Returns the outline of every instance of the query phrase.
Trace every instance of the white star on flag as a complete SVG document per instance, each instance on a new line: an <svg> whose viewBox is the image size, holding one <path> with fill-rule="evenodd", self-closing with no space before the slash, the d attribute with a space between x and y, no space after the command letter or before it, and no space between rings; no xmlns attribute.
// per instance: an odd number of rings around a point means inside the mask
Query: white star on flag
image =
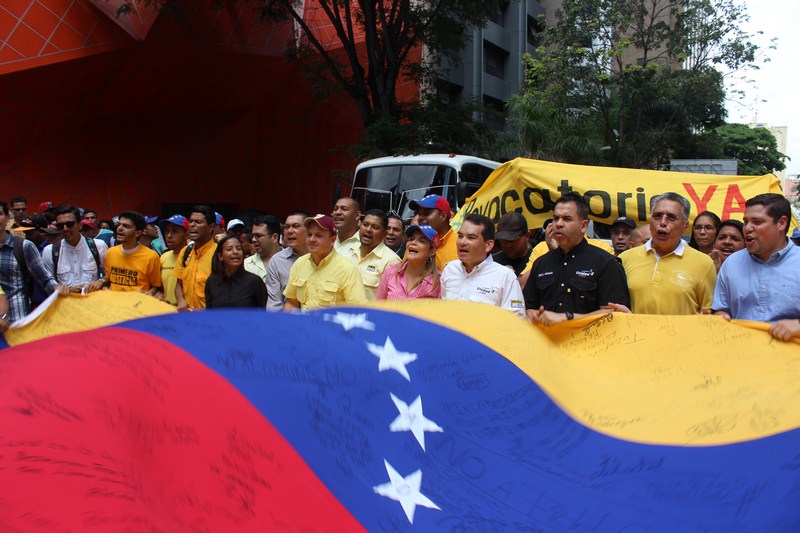
<svg viewBox="0 0 800 533"><path fill-rule="evenodd" d="M419 396L409 405L390 393L391 397L399 412L398 417L391 423L390 428L391 432L407 431L411 431L424 451L425 449L425 431L436 432L443 432L443 429L434 422L423 415L421 396Z"/></svg>
<svg viewBox="0 0 800 533"><path fill-rule="evenodd" d="M373 331L375 330L375 324L367 319L367 313L357 314L351 314L340 312L338 312L334 315L324 314L324 320L333 322L340 325L347 331L357 328Z"/></svg>
<svg viewBox="0 0 800 533"><path fill-rule="evenodd" d="M381 371L394 369L410 382L410 376L405 365L417 360L417 354L408 352L397 351L390 338L388 336L383 346L367 343L368 350L380 359L378 369Z"/></svg>
<svg viewBox="0 0 800 533"><path fill-rule="evenodd" d="M403 509L410 523L413 524L415 510L417 505L439 510L441 509L420 492L422 473L420 469L404 478L384 458L384 461L390 481L387 483L373 487L374 492L380 495L394 500L400 502Z"/></svg>

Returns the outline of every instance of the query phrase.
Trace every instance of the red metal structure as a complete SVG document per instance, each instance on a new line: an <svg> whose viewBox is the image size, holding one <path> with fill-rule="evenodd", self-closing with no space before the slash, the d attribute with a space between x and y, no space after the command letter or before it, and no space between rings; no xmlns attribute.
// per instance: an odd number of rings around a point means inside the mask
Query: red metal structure
<svg viewBox="0 0 800 533"><path fill-rule="evenodd" d="M354 165L345 148L357 140L363 128L354 105L342 94L321 100L315 96L296 65L283 58L286 42L294 34L292 25L259 25L251 3L234 3L219 9L202 0L189 0L181 18L148 9L117 17L120 0L3 0L0 4L0 178L3 200L18 194L27 196L30 210L45 200L94 208L105 218L127 208L155 215L171 204L211 203L230 206L230 210L253 208L281 215L292 209L330 210L334 193L332 170L353 170Z"/></svg>

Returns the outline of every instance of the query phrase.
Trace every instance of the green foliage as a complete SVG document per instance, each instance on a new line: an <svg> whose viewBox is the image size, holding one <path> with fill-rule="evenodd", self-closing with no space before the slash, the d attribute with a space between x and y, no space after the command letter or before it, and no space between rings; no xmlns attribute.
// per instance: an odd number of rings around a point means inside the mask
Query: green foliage
<svg viewBox="0 0 800 533"><path fill-rule="evenodd" d="M704 136L719 144L723 156L738 160L738 175L759 175L784 170L787 156L778 150L775 137L768 129L761 127L751 128L744 124L724 124Z"/></svg>
<svg viewBox="0 0 800 533"><path fill-rule="evenodd" d="M525 94L510 101L508 108L518 147L525 147L521 152L560 161L642 168L659 168L672 157L714 151L714 146L697 142L697 135L725 123L723 78L716 66L740 70L753 63L758 49L739 28L747 14L731 0L565 0L556 15L556 22L547 29L544 44L535 57L528 58Z"/></svg>

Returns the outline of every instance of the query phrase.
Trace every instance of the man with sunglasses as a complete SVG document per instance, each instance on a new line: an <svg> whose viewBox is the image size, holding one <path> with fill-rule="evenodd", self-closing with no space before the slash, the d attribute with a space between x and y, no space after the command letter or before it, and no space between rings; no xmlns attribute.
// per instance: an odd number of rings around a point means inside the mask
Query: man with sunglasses
<svg viewBox="0 0 800 533"><path fill-rule="evenodd" d="M61 234L63 238L59 243L49 245L45 247L42 257L45 267L57 281L61 285L69 288L69 292L86 293L99 290L103 287L104 267L107 245L102 241L83 236L81 232L79 210L75 207L68 205L62 205L55 210L55 227Z"/></svg>
<svg viewBox="0 0 800 533"><path fill-rule="evenodd" d="M267 269L271 259L275 254L281 251L280 241L281 225L277 218L271 215L258 216L253 222L251 237L251 241L255 253L244 260L244 266L245 270L259 276L266 285L267 281Z"/></svg>
<svg viewBox="0 0 800 533"><path fill-rule="evenodd" d="M26 216L28 211L27 202L26 198L19 196L11 198L9 202L10 206L11 214L13 217L13 227L23 226L20 221Z"/></svg>

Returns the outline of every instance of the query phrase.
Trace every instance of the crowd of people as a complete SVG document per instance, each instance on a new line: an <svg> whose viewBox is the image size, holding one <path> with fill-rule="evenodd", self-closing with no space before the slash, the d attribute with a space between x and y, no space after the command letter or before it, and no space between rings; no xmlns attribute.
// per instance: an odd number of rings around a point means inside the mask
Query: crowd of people
<svg viewBox="0 0 800 533"><path fill-rule="evenodd" d="M543 327L608 311L668 315L715 314L723 318L768 321L773 337L786 341L800 336L800 228L788 235L792 211L782 194L761 194L747 200L743 223L703 211L691 221L691 240L681 238L690 225L690 204L685 197L671 192L652 197L649 223L641 225L622 215L611 226L611 242L588 238L589 208L581 194L567 193L555 202L552 218L532 232L523 214L508 212L496 223L479 213L466 214L458 230L451 227L452 212L446 199L436 194L409 202L415 214L408 224L396 214L373 209L363 212L357 200L346 196L336 201L330 214L290 213L283 222L273 215L258 216L248 225L238 218L226 223L222 215L204 204L163 219L125 210L111 220L99 220L94 210L43 202L32 215L22 196L0 204L0 331L27 314L50 294L88 293L99 290L142 291L186 311L220 307L252 307L275 311L308 309L380 299L437 298L481 302L501 307Z"/></svg>

